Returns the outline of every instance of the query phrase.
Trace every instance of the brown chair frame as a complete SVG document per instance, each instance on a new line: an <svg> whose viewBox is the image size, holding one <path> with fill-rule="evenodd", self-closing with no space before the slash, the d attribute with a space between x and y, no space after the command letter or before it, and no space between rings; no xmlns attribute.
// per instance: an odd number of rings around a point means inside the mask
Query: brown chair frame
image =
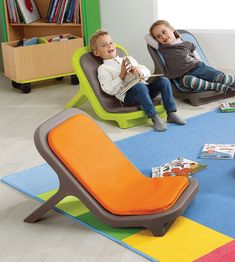
<svg viewBox="0 0 235 262"><path fill-rule="evenodd" d="M114 227L143 227L148 229L152 232L154 236L161 236L165 234L167 230L178 216L180 216L192 200L199 188L197 180L191 179L189 184L177 201L171 208L163 212L147 215L114 215L102 207L97 201L80 183L54 153L48 144L47 136L50 131L59 124L62 123L67 119L78 114L87 114L79 109L71 108L60 113L48 120L38 127L35 132L34 139L36 147L41 155L54 170L58 176L59 180L59 190L47 201L25 218L24 221L32 223L36 222L46 213L65 197L71 195L79 198L86 207L99 219L105 224ZM78 136L82 134L78 129ZM89 148L89 141L87 141L87 145Z"/></svg>

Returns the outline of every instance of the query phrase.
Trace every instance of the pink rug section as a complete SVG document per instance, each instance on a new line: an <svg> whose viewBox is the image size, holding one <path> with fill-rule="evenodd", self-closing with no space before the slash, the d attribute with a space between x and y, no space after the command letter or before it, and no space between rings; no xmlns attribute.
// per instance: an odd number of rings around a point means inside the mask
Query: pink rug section
<svg viewBox="0 0 235 262"><path fill-rule="evenodd" d="M229 262L234 262L235 260L235 240L233 240L225 245L216 249L210 253L196 260L193 261L195 262L222 262L220 261Z"/></svg>

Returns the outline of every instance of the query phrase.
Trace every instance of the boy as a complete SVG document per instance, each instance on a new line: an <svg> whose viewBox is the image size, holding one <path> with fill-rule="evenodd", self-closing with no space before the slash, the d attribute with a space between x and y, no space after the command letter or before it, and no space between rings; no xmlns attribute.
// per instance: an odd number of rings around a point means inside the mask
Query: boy
<svg viewBox="0 0 235 262"><path fill-rule="evenodd" d="M167 112L167 122L181 125L185 125L186 121L180 118L176 113L176 107L172 93L171 86L169 79L162 77L158 78L150 84L143 81L151 75L149 69L144 66L139 64L133 57L128 57L132 65L126 63L126 58L122 58L117 55L115 46L109 33L103 30L99 30L90 38L90 46L95 56L99 57L103 60L103 64L98 67L98 77L102 90L108 94L114 96L121 101L124 105L139 104L143 109L146 115L152 120L154 129L161 132L166 130L166 125L158 115L156 110L153 104L152 99L161 93L164 105ZM135 85L124 94L120 93L120 91L123 85L131 75L137 75L144 80Z"/></svg>

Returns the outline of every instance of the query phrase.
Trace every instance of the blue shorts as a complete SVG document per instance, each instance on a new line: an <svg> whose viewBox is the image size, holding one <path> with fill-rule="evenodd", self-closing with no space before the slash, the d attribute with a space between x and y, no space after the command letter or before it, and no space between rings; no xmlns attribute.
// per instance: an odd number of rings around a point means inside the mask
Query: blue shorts
<svg viewBox="0 0 235 262"><path fill-rule="evenodd" d="M188 72L187 75L192 75L204 80L211 82L215 82L214 81L218 75L222 74L223 72L220 71L215 69L212 67L208 66L202 62L199 62L197 66Z"/></svg>

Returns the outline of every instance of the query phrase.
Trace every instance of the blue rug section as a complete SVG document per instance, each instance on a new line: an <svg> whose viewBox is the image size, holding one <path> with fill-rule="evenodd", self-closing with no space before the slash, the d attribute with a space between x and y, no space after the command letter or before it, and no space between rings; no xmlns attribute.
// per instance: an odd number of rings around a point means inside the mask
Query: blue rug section
<svg viewBox="0 0 235 262"><path fill-rule="evenodd" d="M53 171L49 165L45 164L26 170L13 174L6 176L1 179L4 183L18 190L31 196L34 196L51 190L55 189L59 187L59 181L57 176L55 172Z"/></svg>
<svg viewBox="0 0 235 262"><path fill-rule="evenodd" d="M122 151L139 170L147 176L151 176L151 167L158 166L175 159L180 156L189 159L206 164L209 167L193 176L200 182L200 191L185 212L184 216L213 229L229 236L235 238L235 159L229 160L223 160L201 159L197 156L205 143L216 143L235 144L235 113L222 113L217 110L189 119L186 126L180 126L168 124L168 130L162 133L158 133L153 131L147 132L140 135L125 139L117 142L117 145Z"/></svg>
<svg viewBox="0 0 235 262"><path fill-rule="evenodd" d="M151 168L168 162L180 156L206 164L209 167L193 176L200 182L200 190L185 212L184 216L213 229L229 236L235 238L235 159L229 160L219 160L199 159L198 156L201 149L205 143L235 143L235 136L234 113L221 113L217 110L189 119L187 126L179 126L172 124L168 124L168 130L162 133L151 131L119 141L116 143L119 148L142 173L147 176L151 176ZM52 169L46 164L1 178L3 182L29 195L36 195L58 187L58 178Z"/></svg>

